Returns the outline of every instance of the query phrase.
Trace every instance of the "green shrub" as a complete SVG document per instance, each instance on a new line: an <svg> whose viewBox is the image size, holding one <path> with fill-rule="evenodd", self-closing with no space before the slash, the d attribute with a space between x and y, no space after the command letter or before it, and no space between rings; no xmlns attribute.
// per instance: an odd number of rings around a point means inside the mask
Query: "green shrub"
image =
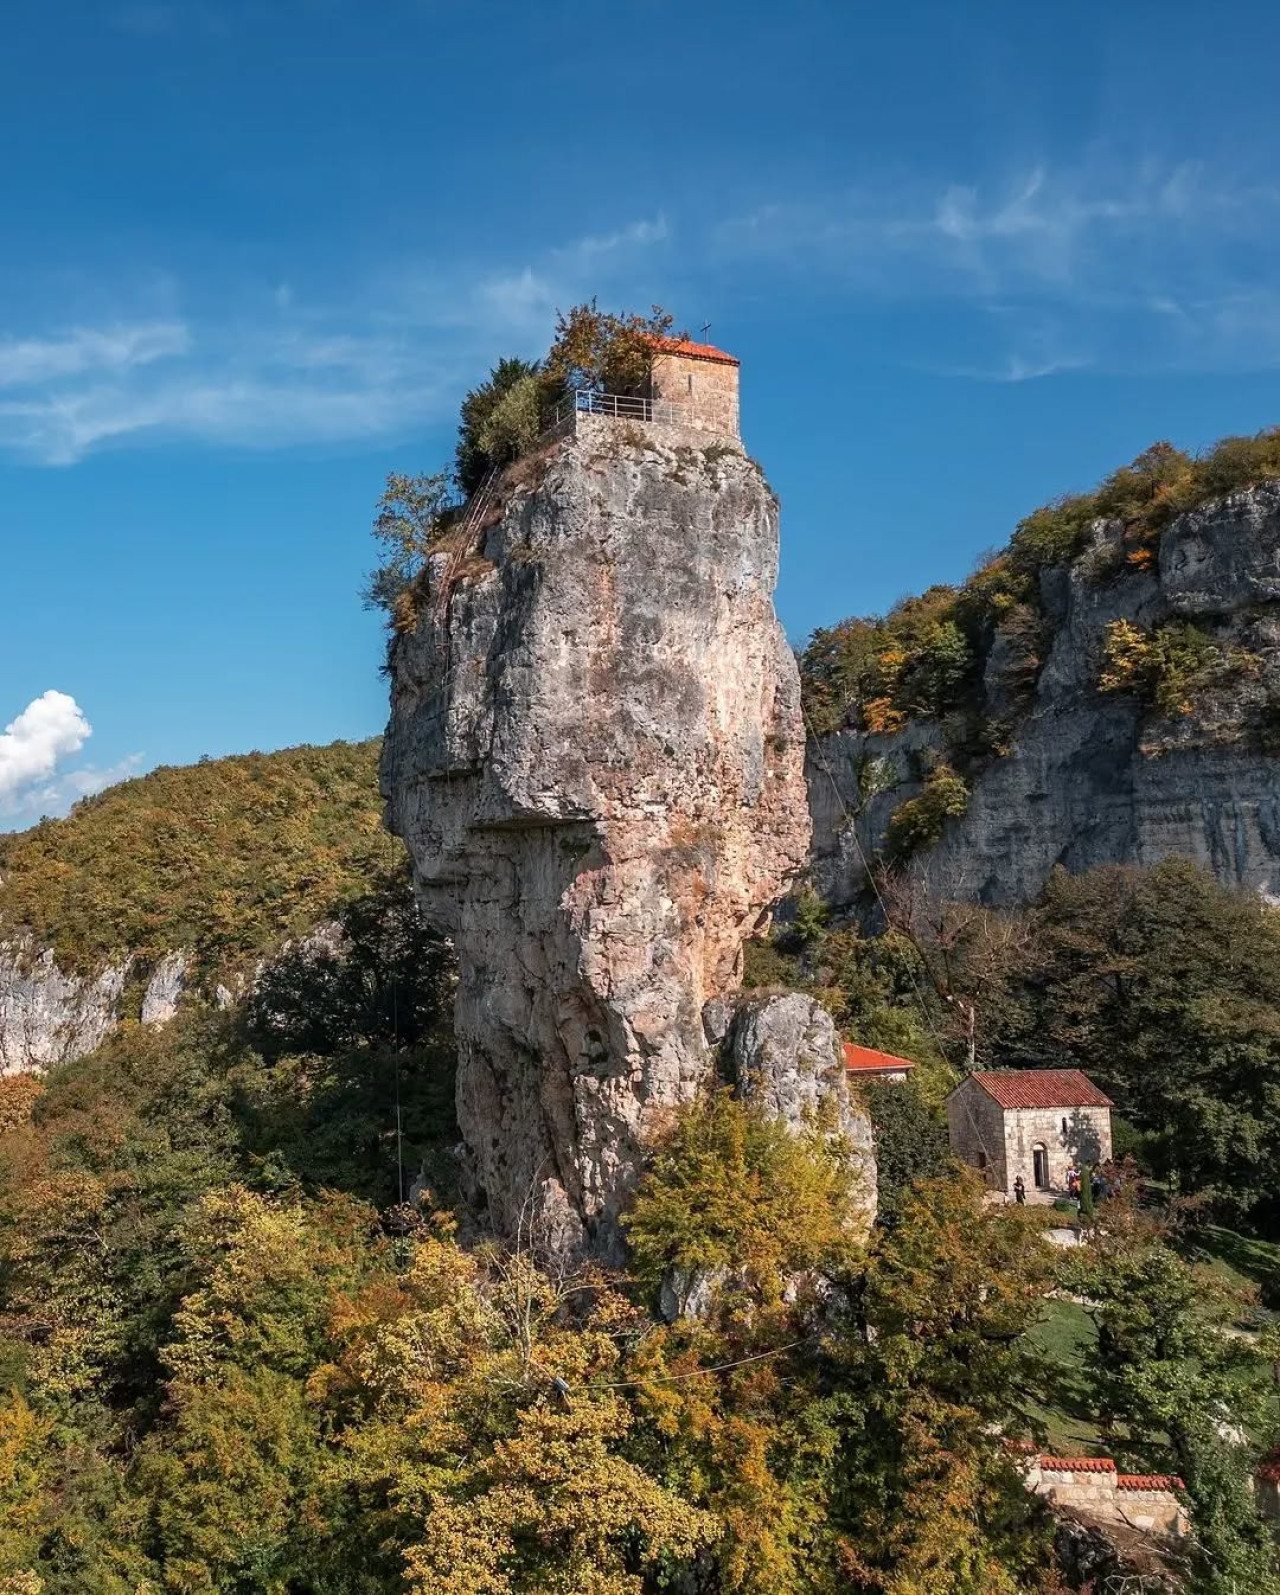
<svg viewBox="0 0 1280 1595"><path fill-rule="evenodd" d="M839 1270L854 1256L856 1179L840 1148L817 1129L810 1135L797 1135L725 1090L680 1112L656 1148L649 1172L642 1178L626 1225L637 1277L654 1289L670 1267L732 1272L765 1296L776 1297L792 1274L809 1269Z"/></svg>
<svg viewBox="0 0 1280 1595"><path fill-rule="evenodd" d="M861 1084L861 1093L871 1115L874 1128L877 1171L878 1222L885 1227L893 1224L908 1193L922 1180L944 1175L952 1164L945 1119L912 1076L903 1081L869 1080Z"/></svg>
<svg viewBox="0 0 1280 1595"><path fill-rule="evenodd" d="M1280 686L1274 685L1266 686L1261 703L1256 711L1254 731L1259 747L1266 753L1273 755L1280 754Z"/></svg>
<svg viewBox="0 0 1280 1595"><path fill-rule="evenodd" d="M545 384L535 372L528 372L503 391L477 431L477 442L490 466L510 462L533 448L541 432Z"/></svg>
<svg viewBox="0 0 1280 1595"><path fill-rule="evenodd" d="M1098 682L1101 691L1132 693L1167 718L1191 714L1195 694L1226 669L1240 668L1244 655L1232 655L1220 647L1206 631L1191 622L1171 622L1149 630L1122 619L1109 624L1104 647L1103 667Z"/></svg>
<svg viewBox="0 0 1280 1595"><path fill-rule="evenodd" d="M536 409L540 412L549 393L538 364L517 358L502 358L491 370L487 380L466 395L462 402L453 473L461 493L466 497L474 492L492 466L514 456L503 451L522 424L521 413L527 404L530 384L539 383ZM494 422L495 411L504 406L504 400L507 404L506 418ZM515 391L523 391L525 399L507 399ZM538 432L535 418L534 437ZM496 445L498 453L490 452Z"/></svg>
<svg viewBox="0 0 1280 1595"><path fill-rule="evenodd" d="M383 609L399 629L405 629L403 622L412 618L405 605L421 579L430 553L450 524L454 506L447 475L443 472L432 475L406 476L394 473L388 476L382 497L377 503L373 534L381 549L381 560L367 579L363 595L366 607Z"/></svg>
<svg viewBox="0 0 1280 1595"><path fill-rule="evenodd" d="M1234 436L1223 439L1194 465L1194 492L1180 508L1188 508L1240 490L1265 480L1280 478L1280 427L1270 427L1252 436Z"/></svg>
<svg viewBox="0 0 1280 1595"><path fill-rule="evenodd" d="M892 862L902 863L918 852L929 848L940 839L947 819L963 814L967 808L969 791L965 781L946 765L940 765L928 775L921 794L900 804L890 818L886 836L886 852Z"/></svg>
<svg viewBox="0 0 1280 1595"><path fill-rule="evenodd" d="M1020 575L1036 576L1044 567L1071 562L1082 551L1088 526L1095 517L1094 503L1089 495L1071 495L1039 508L1023 519L1015 529L1010 542L1009 560L1014 572Z"/></svg>

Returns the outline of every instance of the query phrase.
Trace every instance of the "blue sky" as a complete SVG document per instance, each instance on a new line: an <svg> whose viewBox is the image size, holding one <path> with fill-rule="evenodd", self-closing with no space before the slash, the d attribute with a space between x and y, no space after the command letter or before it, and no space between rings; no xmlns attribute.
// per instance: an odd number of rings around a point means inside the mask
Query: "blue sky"
<svg viewBox="0 0 1280 1595"><path fill-rule="evenodd" d="M1190 447L1280 420L1280 124L1274 114L1277 7L1161 1L869 5L847 0L573 0L64 0L57 4L10 5L0 48L0 127L7 156L0 220L0 727L0 827L22 824L127 771L219 753L372 733L386 715L379 625L358 603L372 504L389 469L433 469L450 451L457 400L499 354L541 352L559 307L585 297L641 309L658 300L743 359L744 434L784 501L780 611L791 637L965 572L1037 502L1092 481L1160 436Z"/></svg>

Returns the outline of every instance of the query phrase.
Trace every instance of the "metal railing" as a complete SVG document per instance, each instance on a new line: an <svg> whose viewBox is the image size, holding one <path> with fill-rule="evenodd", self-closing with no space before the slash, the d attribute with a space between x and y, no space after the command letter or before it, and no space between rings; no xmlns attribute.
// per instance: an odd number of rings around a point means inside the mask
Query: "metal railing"
<svg viewBox="0 0 1280 1595"><path fill-rule="evenodd" d="M542 432L546 435L575 424L578 415L586 414L605 416L613 419L681 424L691 413L689 407L667 400L657 400L640 396L610 394L584 390L575 392L560 402L548 416Z"/></svg>

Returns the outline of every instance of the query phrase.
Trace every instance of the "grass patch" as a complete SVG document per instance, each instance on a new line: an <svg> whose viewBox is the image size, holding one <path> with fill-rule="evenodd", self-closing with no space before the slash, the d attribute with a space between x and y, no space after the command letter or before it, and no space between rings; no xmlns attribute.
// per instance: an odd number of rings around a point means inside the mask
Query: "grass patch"
<svg viewBox="0 0 1280 1595"><path fill-rule="evenodd" d="M1051 1365L1041 1399L1030 1403L1031 1417L1044 1425L1049 1453L1061 1455L1085 1454L1107 1449L1090 1410L1083 1372L1097 1345L1094 1324L1084 1309L1067 1299L1049 1298L1044 1301L1041 1317L1028 1333L1028 1339Z"/></svg>
<svg viewBox="0 0 1280 1595"><path fill-rule="evenodd" d="M1195 1231L1179 1248L1188 1259L1209 1269L1220 1277L1230 1288L1244 1290L1250 1287L1258 1287L1262 1308L1252 1316L1274 1319L1280 1311L1280 1244L1241 1234L1222 1226L1208 1225Z"/></svg>

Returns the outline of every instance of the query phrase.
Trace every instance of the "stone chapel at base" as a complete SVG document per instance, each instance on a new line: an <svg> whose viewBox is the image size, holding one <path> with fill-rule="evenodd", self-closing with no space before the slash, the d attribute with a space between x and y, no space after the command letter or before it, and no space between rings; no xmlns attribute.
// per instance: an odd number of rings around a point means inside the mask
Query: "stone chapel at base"
<svg viewBox="0 0 1280 1595"><path fill-rule="evenodd" d="M1080 1070L1068 1069L973 1071L946 1099L951 1150L965 1162L982 1171L989 1187L1012 1199L1015 1181L1021 1176L1029 1199L1040 1193L1042 1199L1067 1192L1069 1167L1107 1162L1112 1156L1111 1100Z"/></svg>

